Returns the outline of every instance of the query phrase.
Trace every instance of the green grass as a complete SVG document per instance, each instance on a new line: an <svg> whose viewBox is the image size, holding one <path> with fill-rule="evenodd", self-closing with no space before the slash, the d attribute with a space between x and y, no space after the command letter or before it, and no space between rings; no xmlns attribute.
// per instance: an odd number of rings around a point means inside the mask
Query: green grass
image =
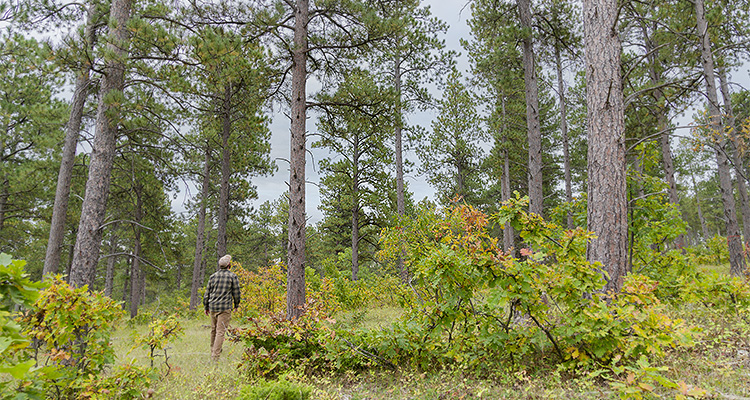
<svg viewBox="0 0 750 400"><path fill-rule="evenodd" d="M499 363L492 378L477 377L469 371L436 368L428 371L420 371L410 368L399 368L395 371L374 369L359 373L329 374L318 376L307 376L293 370L288 378L314 386L313 399L371 400L384 399L614 399L619 398L605 380L556 370L554 366L532 365L511 370ZM750 399L750 317L740 312L722 312L696 304L681 304L670 307L670 317L683 319L689 324L703 329L692 348L669 351L663 359L652 359L652 365L667 367L664 375L677 382L682 381L687 386L705 389L709 397L715 399ZM163 377L155 386L154 398L182 400L203 399L234 399L241 386L250 383L249 377L243 375L241 365L243 344L226 341L221 361L217 364L210 363L208 347L209 334L208 317L181 320L186 332L168 348L169 363L172 367L168 375L163 356L155 358ZM363 310L341 313L334 318L338 327L349 329L380 329L398 318L403 311L397 307L372 307ZM115 343L119 364L133 359L140 365L149 365L147 350L138 348L131 351L133 331L144 334L146 326L131 328L125 325L116 332ZM657 387L652 398L674 398L678 392ZM700 266L700 271L728 273L728 266Z"/></svg>
<svg viewBox="0 0 750 400"><path fill-rule="evenodd" d="M225 340L220 362L216 363L210 361L209 345L210 335L210 320L206 317L200 319L180 320L185 329L184 334L167 349L168 362L171 367L168 374L163 355L155 358L155 364L164 377L155 387L155 398L181 400L230 399L235 397L241 384L245 383L238 368L243 350L243 344ZM132 337L133 331L143 335L147 331L147 326L139 326L134 329L124 325L116 332L114 343L119 363L126 363L133 359L138 365L150 365L147 349L138 348L131 350L133 342Z"/></svg>

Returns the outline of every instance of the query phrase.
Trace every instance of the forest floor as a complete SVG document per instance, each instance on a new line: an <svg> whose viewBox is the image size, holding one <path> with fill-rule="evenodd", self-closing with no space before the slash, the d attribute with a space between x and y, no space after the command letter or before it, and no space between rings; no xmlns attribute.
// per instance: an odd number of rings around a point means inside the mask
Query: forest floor
<svg viewBox="0 0 750 400"><path fill-rule="evenodd" d="M373 370L362 373L325 376L293 376L294 380L313 386L312 399L350 400L379 399L615 399L621 397L603 380L584 376L577 376L549 367L501 372L494 379L481 379L461 371L438 369L426 372L403 368L395 371ZM692 348L670 351L664 358L652 361L665 369L660 373L675 381L683 381L688 387L706 390L704 398L736 400L750 400L750 337L746 334L750 329L747 325L748 316L710 315L705 312L684 307L671 310L675 318L682 318L694 326L701 326L703 331ZM220 363L212 363L209 359L208 344L209 336L208 317L180 320L185 330L181 338L171 344L167 352L170 371L167 375L163 356L155 358L163 377L155 386L154 398L179 400L234 399L242 386L249 382L242 372L241 364L243 344L226 340ZM115 334L115 345L119 364L134 359L137 364L149 365L148 351L141 348L132 349L132 332L145 333L146 326L130 327L124 324ZM373 329L397 317L399 310L374 308L357 313L339 316L340 323ZM680 391L657 389L652 398L679 398ZM498 365L499 371L505 367Z"/></svg>

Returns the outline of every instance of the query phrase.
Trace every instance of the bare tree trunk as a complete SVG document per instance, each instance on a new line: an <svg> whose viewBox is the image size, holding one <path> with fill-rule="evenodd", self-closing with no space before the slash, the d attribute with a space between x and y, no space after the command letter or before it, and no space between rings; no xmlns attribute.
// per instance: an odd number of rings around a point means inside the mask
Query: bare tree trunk
<svg viewBox="0 0 750 400"><path fill-rule="evenodd" d="M112 297L115 265L116 265L117 256L113 255L118 252L118 243L119 237L113 233L110 238L109 246L110 254L107 260L107 269L106 273L104 294L109 297ZM116 229L115 227L113 231Z"/></svg>
<svg viewBox="0 0 750 400"><path fill-rule="evenodd" d="M358 280L359 264L358 254L359 250L358 243L359 245L359 209L360 205L359 198L359 171L358 169L360 153L359 144L359 134L355 132L354 135L353 142L354 154L352 158L353 169L352 196L353 203L352 208L352 280Z"/></svg>
<svg viewBox="0 0 750 400"><path fill-rule="evenodd" d="M1 178L4 179L0 183L1 188L0 191L0 232L3 229L6 218L7 208L8 206L9 192L8 188L9 184L9 180L6 174Z"/></svg>
<svg viewBox="0 0 750 400"><path fill-rule="evenodd" d="M731 155L736 173L736 183L739 196L742 214L743 230L745 249L750 248L750 199L748 195L746 184L747 180L743 170L743 163L738 144L736 120L731 102L731 96L724 68L718 68L718 74L724 105L724 112L726 121L725 125L729 127L729 134L731 146Z"/></svg>
<svg viewBox="0 0 750 400"><path fill-rule="evenodd" d="M659 61L658 54L654 50L659 44L654 42L654 38L650 35L645 22L642 22L641 26L642 32L644 38L645 48L649 62L649 75L651 84L655 87L653 95L658 107L656 112L657 124L657 128L660 133L659 140L662 156L662 164L669 190L668 189L670 203L677 207L679 203L679 199L675 176L675 171L671 149L669 123L667 115L666 102L666 97L659 86L663 80L660 72L661 68ZM675 246L680 249L684 247L684 235L679 235L675 241ZM652 32L655 32L657 28L657 22L653 22L654 26Z"/></svg>
<svg viewBox="0 0 750 400"><path fill-rule="evenodd" d="M306 82L307 76L306 63L308 47L308 38L309 4L308 0L296 0L292 74L290 162L290 178L289 233L287 295L287 303L286 316L287 320L295 320L302 314L305 301L305 295L306 219L305 185L306 143Z"/></svg>
<svg viewBox="0 0 750 400"><path fill-rule="evenodd" d="M565 87L563 77L563 71L560 51L559 46L555 46L555 63L557 75L558 87L558 95L560 106L560 124L563 147L563 155L566 202L572 203L573 199L572 194L572 182L570 161L569 148L569 143L567 119L567 107L565 95ZM569 211L566 215L566 225L568 229L574 228L573 217Z"/></svg>
<svg viewBox="0 0 750 400"><path fill-rule="evenodd" d="M731 179L729 161L724 150L727 146L726 140L718 135L715 145L719 177L719 183L726 223L727 238L730 263L730 273L734 276L743 275L746 269L746 265L742 251L742 245L736 215L736 207ZM701 39L701 58L706 86L706 93L709 103L710 127L712 131L720 135L722 131L721 120L714 74L714 65L703 0L694 0L698 34Z"/></svg>
<svg viewBox="0 0 750 400"><path fill-rule="evenodd" d="M135 239L134 255L132 258L130 277L130 304L129 306L130 318L134 318L138 313L138 309L140 301L140 296L141 276L142 272L140 266L140 260L141 244L139 238Z"/></svg>
<svg viewBox="0 0 750 400"><path fill-rule="evenodd" d="M401 89L402 85L401 78L401 61L400 53L397 52L394 62L394 87L396 94L396 105L394 127L395 153L397 193L397 212L400 218L405 215L405 196L403 158L402 128Z"/></svg>
<svg viewBox="0 0 750 400"><path fill-rule="evenodd" d="M134 189L136 197L135 223L133 227L134 237L134 244L131 268L130 318L134 318L138 313L138 307L141 300L141 293L143 284L142 273L140 266L141 250L142 246L141 241L141 223L143 218L142 201L142 187L135 185Z"/></svg>
<svg viewBox="0 0 750 400"><path fill-rule="evenodd" d="M394 62L394 88L396 92L396 100L394 130L395 153L396 175L397 210L399 221L402 221L405 215L405 193L404 180L402 130L402 124L403 122L401 96L402 96L401 65L402 60L399 52L397 50ZM397 266L402 283L408 282L408 272L404 264L404 253L399 253L397 260Z"/></svg>
<svg viewBox="0 0 750 400"><path fill-rule="evenodd" d="M598 237L590 241L587 250L587 259L591 262L601 262L607 283L603 289L617 291L621 289L628 266L627 253L628 228L627 221L626 156L624 141L624 102L620 71L621 47L617 31L618 2L614 0L584 0L583 5L587 92L588 164L588 230L595 232Z"/></svg>
<svg viewBox="0 0 750 400"><path fill-rule="evenodd" d="M359 201L355 199L355 203L354 208L352 212L352 280L358 280L359 264L358 256L359 248L358 246L359 242L359 218L358 220ZM356 197L356 191L355 194Z"/></svg>
<svg viewBox="0 0 750 400"><path fill-rule="evenodd" d="M507 147L508 138L507 137L507 131L506 98L504 92L501 95L502 119L502 130L501 135L504 145L503 152L503 173L501 179L501 201L504 202L508 201L511 197L510 182L510 159ZM509 224L505 224L503 230L503 244L505 252L510 252L514 247L515 233L513 227Z"/></svg>
<svg viewBox="0 0 750 400"><path fill-rule="evenodd" d="M65 278L67 283L70 284L70 277L72 269L72 265L74 256L74 244L70 244L68 247L68 258L66 267ZM72 236L77 237L75 229Z"/></svg>
<svg viewBox="0 0 750 400"><path fill-rule="evenodd" d="M176 273L175 284L175 288L178 292L181 288L181 284L184 266L182 263L177 263L176 266L177 270Z"/></svg>
<svg viewBox="0 0 750 400"><path fill-rule="evenodd" d="M530 206L530 212L535 213L541 216L543 212L543 188L541 138L541 132L539 116L538 93L538 83L534 55L530 0L517 0L522 28L526 31L523 40L523 62L525 89L527 126L528 130L529 154L529 175L528 179Z"/></svg>
<svg viewBox="0 0 750 400"><path fill-rule="evenodd" d="M696 201L699 220L700 223L704 241L710 237L709 234L707 224L703 215L702 210L700 198L698 194L697 186L695 181L695 177L691 169L691 176L693 188L695 195L695 199Z"/></svg>
<svg viewBox="0 0 750 400"><path fill-rule="evenodd" d="M73 287L81 287L92 283L94 279L98 260L102 233L100 228L104 219L114 157L119 110L116 104L116 96L123 91L126 59L128 55L129 37L126 25L130 18L131 0L114 0L110 9L111 32L108 46L110 58L105 61L104 72L100 90L96 129L89 168L89 173L74 252L73 268L70 280Z"/></svg>
<svg viewBox="0 0 750 400"><path fill-rule="evenodd" d="M196 235L196 243L191 287L190 310L195 310L198 303L198 289L203 285L202 264L202 259L203 249L205 245L204 240L206 213L208 198L208 193L210 182L210 167L211 149L207 140L205 152L201 200L201 204L198 216L198 223Z"/></svg>
<svg viewBox="0 0 750 400"><path fill-rule="evenodd" d="M131 271L127 269L126 270L126 274L123 285L122 298L122 307L124 311L126 308L126 304L129 297L129 291L128 291L130 280ZM132 263L132 256L131 258L131 265Z"/></svg>
<svg viewBox="0 0 750 400"><path fill-rule="evenodd" d="M92 65L88 60L93 58L92 52L95 41L96 6L92 3L87 10L87 20L83 40L83 46L87 51L86 57L87 59L78 75L73 96L71 100L70 115L66 128L66 133L57 183L53 212L50 224L50 231L43 271L43 276L52 275L58 272L65 229L65 223L69 200L70 188L77 144L85 103L89 93L90 76Z"/></svg>
<svg viewBox="0 0 750 400"><path fill-rule="evenodd" d="M217 244L218 258L227 254L227 228L229 201L229 180L231 172L231 164L229 139L231 135L231 114L230 103L232 86L228 82L226 85L222 109L222 161L221 166L222 170L218 211L217 236Z"/></svg>

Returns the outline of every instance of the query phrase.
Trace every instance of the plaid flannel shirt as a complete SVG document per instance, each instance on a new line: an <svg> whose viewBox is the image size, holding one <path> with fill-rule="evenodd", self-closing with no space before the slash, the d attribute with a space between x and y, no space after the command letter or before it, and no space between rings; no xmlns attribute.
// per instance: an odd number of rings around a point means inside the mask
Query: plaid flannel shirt
<svg viewBox="0 0 750 400"><path fill-rule="evenodd" d="M206 311L215 312L220 312L230 310L239 306L240 300L240 288L239 281L236 275L227 269L222 269L211 275L203 300L204 307Z"/></svg>

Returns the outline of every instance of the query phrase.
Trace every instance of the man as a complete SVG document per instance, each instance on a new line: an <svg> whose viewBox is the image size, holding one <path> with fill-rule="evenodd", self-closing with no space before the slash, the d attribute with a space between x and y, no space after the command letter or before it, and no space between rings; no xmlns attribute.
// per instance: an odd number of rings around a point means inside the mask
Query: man
<svg viewBox="0 0 750 400"><path fill-rule="evenodd" d="M211 359L217 362L222 351L224 336L231 317L232 310L238 307L240 302L240 289L239 280L235 274L229 270L231 266L231 255L225 255L219 259L219 270L211 275L204 297L203 302L206 315L211 317Z"/></svg>

